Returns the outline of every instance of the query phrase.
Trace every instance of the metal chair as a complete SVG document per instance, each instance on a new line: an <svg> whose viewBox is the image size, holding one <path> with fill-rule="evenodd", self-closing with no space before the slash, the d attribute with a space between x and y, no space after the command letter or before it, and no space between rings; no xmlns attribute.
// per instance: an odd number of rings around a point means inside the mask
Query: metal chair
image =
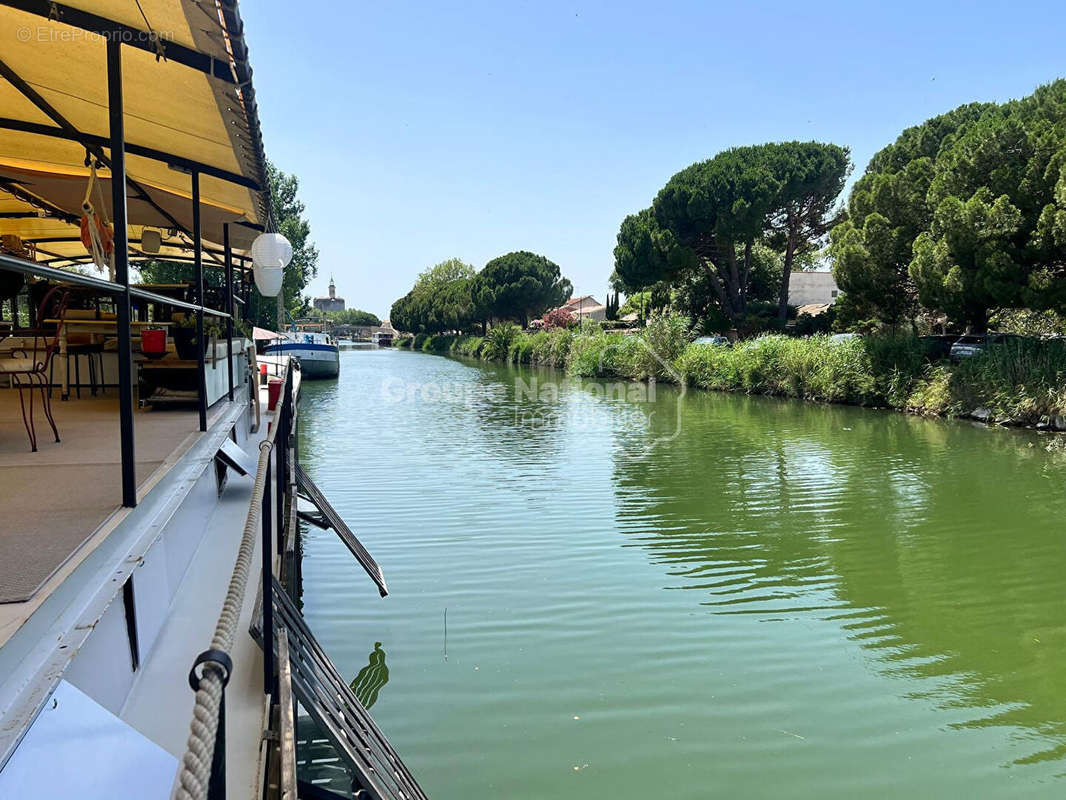
<svg viewBox="0 0 1066 800"><path fill-rule="evenodd" d="M83 357L87 363L90 394L95 397L99 390L101 394L106 394L104 376L104 343L98 340L97 335L88 333L72 334L68 332L66 338L66 385L73 388L80 400L81 381L80 366ZM78 319L101 319L100 296L93 290L71 289L67 317L68 322ZM75 374L73 383L70 375L72 362Z"/></svg>
<svg viewBox="0 0 1066 800"><path fill-rule="evenodd" d="M83 355L87 361L90 391L92 396L97 396L98 386L101 394L106 393L103 375L103 358L104 346L102 342L94 342L90 341L71 343L68 339L67 348L66 372L68 386L72 385L70 381L70 368L72 359L75 375L74 386L77 398L80 399L81 380L80 375L80 360ZM87 338L92 339L91 334Z"/></svg>
<svg viewBox="0 0 1066 800"><path fill-rule="evenodd" d="M34 388L40 389L43 410L58 444L60 439L51 409L49 374L53 356L59 347L59 340L69 301L69 291L58 286L49 290L42 299L37 314L38 325L43 325L44 319L53 319L57 321L53 329L40 328L16 330L12 335L25 339L33 338L33 348L25 346L11 350L9 358L0 358L0 374L10 376L11 381L18 389L23 422L30 440L32 452L37 452L37 440L34 423ZM29 391L29 411L27 416L25 392Z"/></svg>

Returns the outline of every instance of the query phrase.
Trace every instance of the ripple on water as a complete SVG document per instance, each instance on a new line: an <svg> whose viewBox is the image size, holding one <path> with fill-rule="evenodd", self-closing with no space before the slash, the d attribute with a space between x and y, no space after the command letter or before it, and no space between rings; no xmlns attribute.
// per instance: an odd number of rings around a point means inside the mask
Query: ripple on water
<svg viewBox="0 0 1066 800"><path fill-rule="evenodd" d="M513 369L389 351L345 352L340 381L304 384L300 446L304 465L382 564L393 594L381 601L340 544L328 532L306 532L304 611L343 673L355 676L378 640L388 653L390 679L373 710L434 797L649 797L670 797L1049 796L1060 794L1066 747L1066 629L1062 624L1066 558L1060 526L1066 506L1063 467L1034 434L986 430L871 411L658 389L653 416L564 385L559 407L515 399ZM679 426L675 440L649 444ZM436 397L423 391L433 385L450 388Z"/></svg>

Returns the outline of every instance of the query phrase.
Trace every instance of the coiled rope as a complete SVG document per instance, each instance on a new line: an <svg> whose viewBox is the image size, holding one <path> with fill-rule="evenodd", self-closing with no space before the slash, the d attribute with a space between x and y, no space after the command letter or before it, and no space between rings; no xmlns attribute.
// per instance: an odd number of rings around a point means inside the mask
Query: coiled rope
<svg viewBox="0 0 1066 800"><path fill-rule="evenodd" d="M229 676L218 662L208 661L204 666L195 697L195 705L188 739L173 797L177 800L206 800L211 772L211 765L219 723L219 715L225 683ZM260 452L251 500L237 557L227 592L209 649L228 653L234 642L259 530L259 522L265 488L266 470L274 443L268 440L260 443Z"/></svg>

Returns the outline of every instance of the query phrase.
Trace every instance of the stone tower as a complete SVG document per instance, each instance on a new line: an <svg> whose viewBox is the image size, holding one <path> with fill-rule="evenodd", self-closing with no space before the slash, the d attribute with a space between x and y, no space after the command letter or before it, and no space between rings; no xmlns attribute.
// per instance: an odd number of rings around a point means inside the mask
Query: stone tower
<svg viewBox="0 0 1066 800"><path fill-rule="evenodd" d="M331 276L328 288L328 296L315 298L312 303L316 309L327 312L345 311L345 299L337 296L335 283L332 274Z"/></svg>

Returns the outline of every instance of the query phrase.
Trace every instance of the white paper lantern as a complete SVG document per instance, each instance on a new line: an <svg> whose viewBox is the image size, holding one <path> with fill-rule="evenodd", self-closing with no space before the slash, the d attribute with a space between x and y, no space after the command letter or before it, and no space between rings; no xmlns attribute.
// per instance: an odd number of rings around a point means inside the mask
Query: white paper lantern
<svg viewBox="0 0 1066 800"><path fill-rule="evenodd" d="M276 296L281 290L285 266L290 262L293 254L290 242L280 233L263 233L255 239L251 247L255 281L260 294L266 297Z"/></svg>

